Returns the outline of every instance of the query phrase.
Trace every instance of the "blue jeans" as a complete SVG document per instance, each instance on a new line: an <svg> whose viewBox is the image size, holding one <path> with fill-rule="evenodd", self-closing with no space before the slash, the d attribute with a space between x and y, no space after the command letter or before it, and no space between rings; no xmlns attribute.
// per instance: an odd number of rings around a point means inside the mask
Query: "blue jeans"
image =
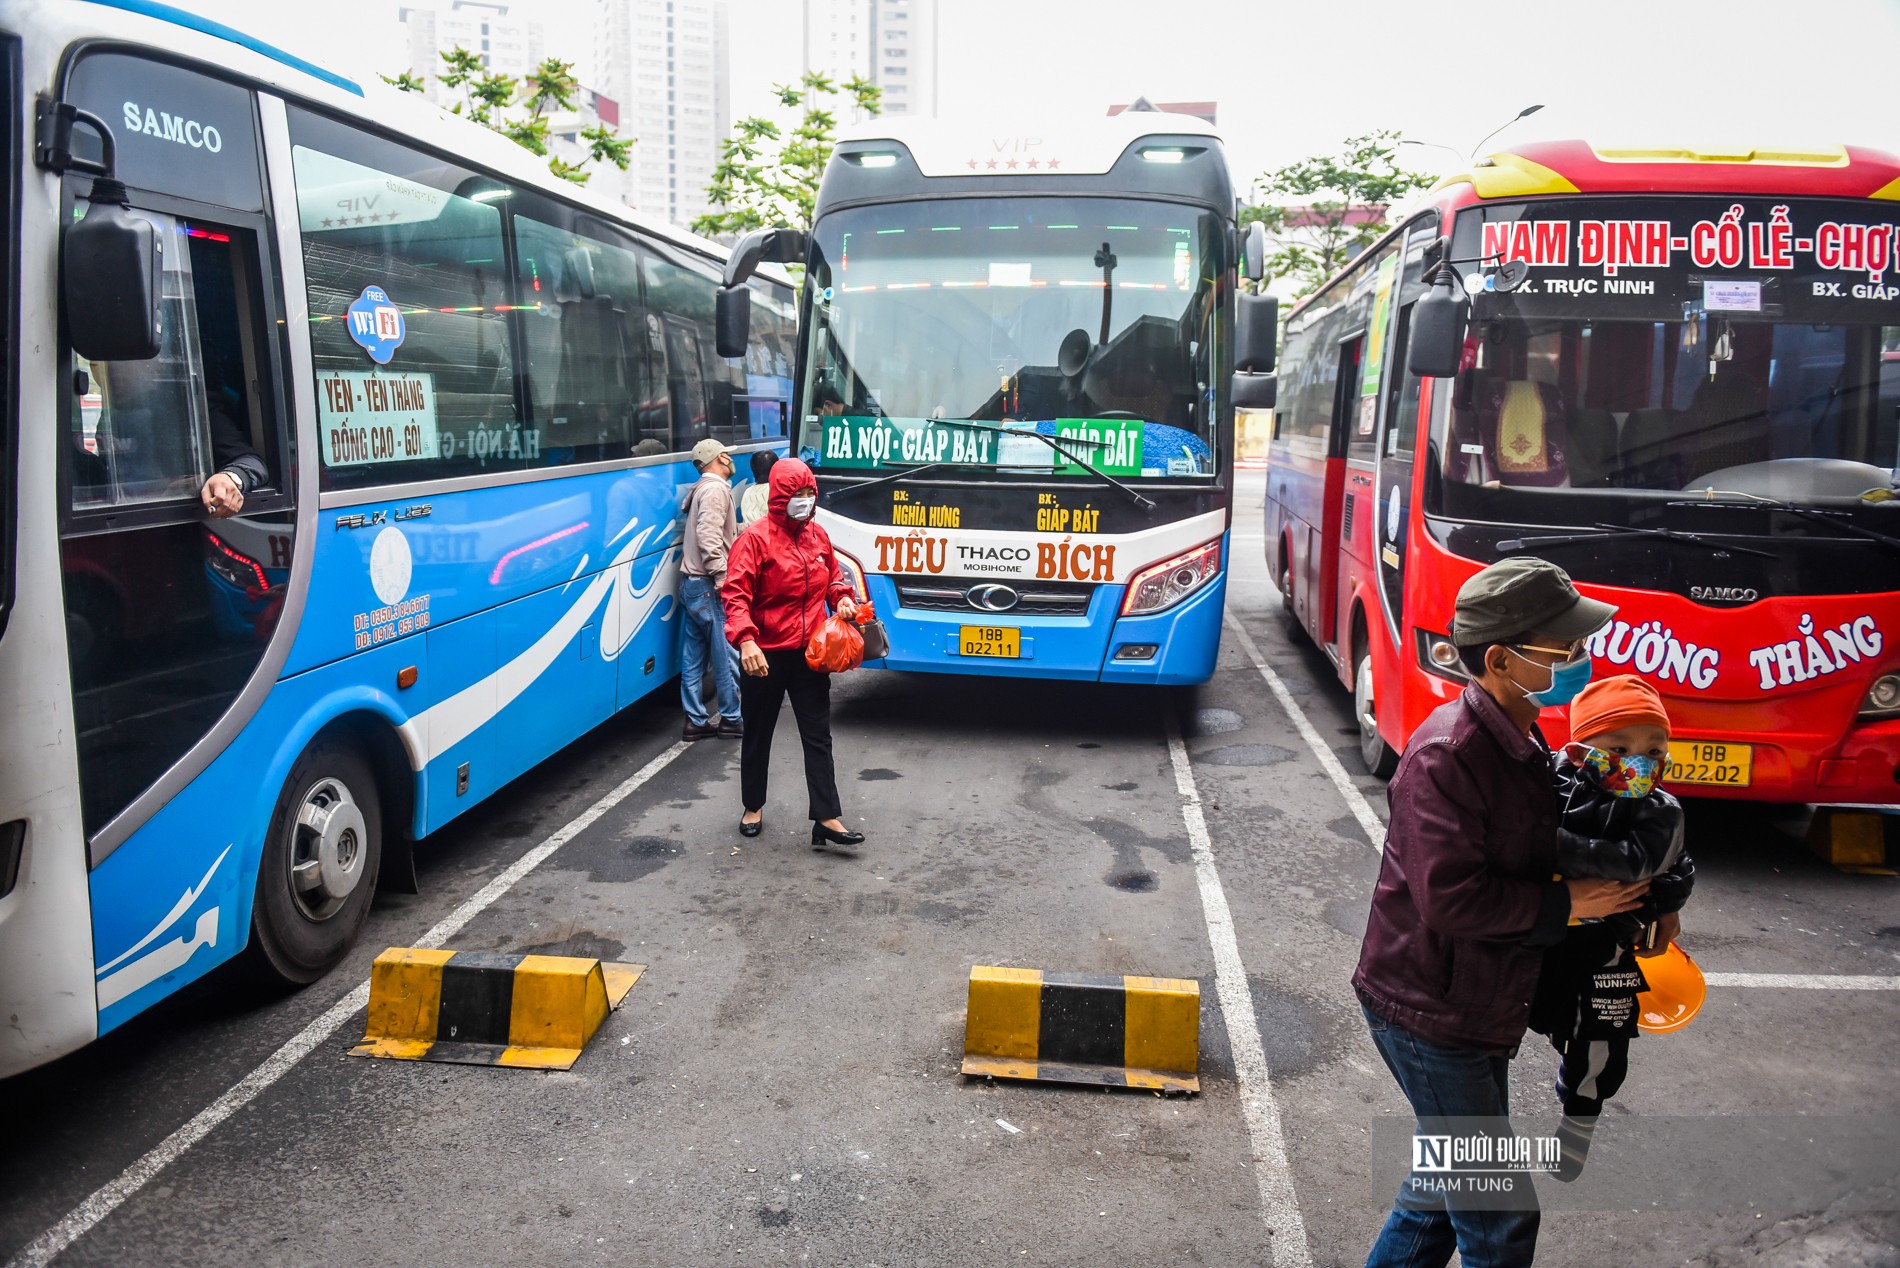
<svg viewBox="0 0 1900 1268"><path fill-rule="evenodd" d="M1443 1268L1456 1247L1466 1268L1506 1268L1532 1264L1540 1218L1538 1210L1449 1210L1444 1196L1414 1187L1415 1171L1406 1179L1368 1257L1367 1268ZM1508 1058L1435 1044L1362 1008L1374 1042L1417 1116L1419 1133L1431 1133L1434 1118L1473 1117L1497 1118L1500 1131L1508 1111ZM1518 1177L1519 1190L1535 1205L1528 1177Z"/></svg>
<svg viewBox="0 0 1900 1268"><path fill-rule="evenodd" d="M688 721L697 726L716 725L721 718L738 721L741 715L738 680L737 652L726 641L723 602L711 578L681 577L680 602L684 612L681 679L682 704ZM714 671L719 716L708 716L703 699L703 681L709 657Z"/></svg>

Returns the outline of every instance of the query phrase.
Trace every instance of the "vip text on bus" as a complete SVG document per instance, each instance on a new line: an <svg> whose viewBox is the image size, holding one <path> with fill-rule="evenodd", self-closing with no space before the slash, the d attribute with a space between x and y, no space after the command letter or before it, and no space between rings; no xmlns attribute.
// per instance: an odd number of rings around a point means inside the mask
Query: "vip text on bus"
<svg viewBox="0 0 1900 1268"><path fill-rule="evenodd" d="M1900 301L1900 161L1850 146L1748 153L1601 149L1576 141L1524 145L1443 180L1412 216L1290 313L1268 473L1266 553L1294 621L1323 648L1354 695L1366 764L1388 774L1413 727L1467 681L1447 634L1456 590L1481 566L1520 554L1548 558L1619 612L1588 644L1599 673L1639 673L1664 693L1674 726L1668 779L1680 792L1772 802L1900 803Z"/></svg>
<svg viewBox="0 0 1900 1268"><path fill-rule="evenodd" d="M810 234L762 230L735 248L726 281L739 284L756 259L803 262L797 450L819 475L823 521L887 626L892 669L1151 684L1205 682L1214 668L1223 604L1233 465L1233 394L1271 392L1274 301L1234 294L1239 252L1232 185L1220 140L1199 118L1134 111L1054 131L970 129L910 120L867 122L838 144L822 179ZM743 346L745 316L728 300L720 331L728 354Z"/></svg>
<svg viewBox="0 0 1900 1268"><path fill-rule="evenodd" d="M781 277L755 279L756 336L745 364L715 356L712 320L724 252L555 178L519 146L380 85L360 85L213 23L43 0L0 4L0 217L6 458L0 472L0 1017L0 1076L74 1049L239 953L290 983L312 981L344 956L378 884L413 882L409 846L678 672L678 492L695 477L684 451L705 435L738 447L782 447L791 379L791 292Z"/></svg>

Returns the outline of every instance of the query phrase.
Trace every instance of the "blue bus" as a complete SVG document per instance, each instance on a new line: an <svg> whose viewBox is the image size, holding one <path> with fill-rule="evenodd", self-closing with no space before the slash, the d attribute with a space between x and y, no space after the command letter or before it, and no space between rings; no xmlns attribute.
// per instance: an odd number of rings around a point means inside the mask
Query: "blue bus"
<svg viewBox="0 0 1900 1268"><path fill-rule="evenodd" d="M0 1076L79 1047L239 953L290 984L316 980L350 948L377 885L413 881L410 846L678 672L677 503L695 473L685 451L708 435L739 449L784 447L795 352L792 293L780 273L753 283L754 339L743 361L716 355L713 322L724 251L555 178L513 143L380 85L360 85L217 24L137 13L150 5L0 2L0 223L5 471L0 483L0 1009ZM94 258L119 261L111 294L87 283ZM234 481L243 486L237 516L212 517Z"/></svg>
<svg viewBox="0 0 1900 1268"><path fill-rule="evenodd" d="M1199 118L1136 110L1055 132L1016 127L994 132L907 119L870 121L839 142L822 179L810 233L765 229L736 246L725 279L737 287L757 260L802 263L797 450L819 477L822 522L886 625L891 644L885 667L920 671L1149 684L1203 683L1214 669L1222 620L1234 469L1234 408L1271 404L1274 301L1238 288L1238 275L1259 279L1262 236L1237 234L1233 186L1219 137ZM722 351L737 352L747 330L738 290L720 312Z"/></svg>

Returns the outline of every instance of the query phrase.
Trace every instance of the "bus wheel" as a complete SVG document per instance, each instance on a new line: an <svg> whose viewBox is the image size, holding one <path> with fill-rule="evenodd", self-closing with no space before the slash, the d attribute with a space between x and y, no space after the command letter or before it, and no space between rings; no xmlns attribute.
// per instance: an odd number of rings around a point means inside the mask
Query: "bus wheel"
<svg viewBox="0 0 1900 1268"><path fill-rule="evenodd" d="M347 954L367 914L380 864L382 824L378 789L370 768L359 754L337 737L319 737L296 761L277 801L260 864L249 955L260 974L290 985L305 985L321 977Z"/></svg>
<svg viewBox="0 0 1900 1268"><path fill-rule="evenodd" d="M1305 630L1300 621L1294 605L1293 584L1289 557L1283 551L1276 582L1282 597L1282 606L1288 640L1295 644L1303 644L1309 641Z"/></svg>
<svg viewBox="0 0 1900 1268"><path fill-rule="evenodd" d="M1377 778L1388 779L1396 772L1399 756L1381 736L1378 725L1372 668L1369 654L1362 652L1357 660L1354 678L1354 712L1358 724L1361 755L1367 770Z"/></svg>

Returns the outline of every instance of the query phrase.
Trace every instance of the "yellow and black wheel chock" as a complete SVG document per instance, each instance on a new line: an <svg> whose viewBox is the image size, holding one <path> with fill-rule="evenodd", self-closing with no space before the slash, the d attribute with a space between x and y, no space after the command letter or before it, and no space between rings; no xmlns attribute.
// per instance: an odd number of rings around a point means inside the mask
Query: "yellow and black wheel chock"
<svg viewBox="0 0 1900 1268"><path fill-rule="evenodd" d="M585 958L391 947L373 961L365 1039L349 1055L557 1070L569 1069L608 1013L619 1006L646 967Z"/></svg>
<svg viewBox="0 0 1900 1268"><path fill-rule="evenodd" d="M1198 1093L1199 983L1190 979L1047 972L1009 967L974 966L969 978L965 1057L961 1069L967 1075Z"/></svg>

